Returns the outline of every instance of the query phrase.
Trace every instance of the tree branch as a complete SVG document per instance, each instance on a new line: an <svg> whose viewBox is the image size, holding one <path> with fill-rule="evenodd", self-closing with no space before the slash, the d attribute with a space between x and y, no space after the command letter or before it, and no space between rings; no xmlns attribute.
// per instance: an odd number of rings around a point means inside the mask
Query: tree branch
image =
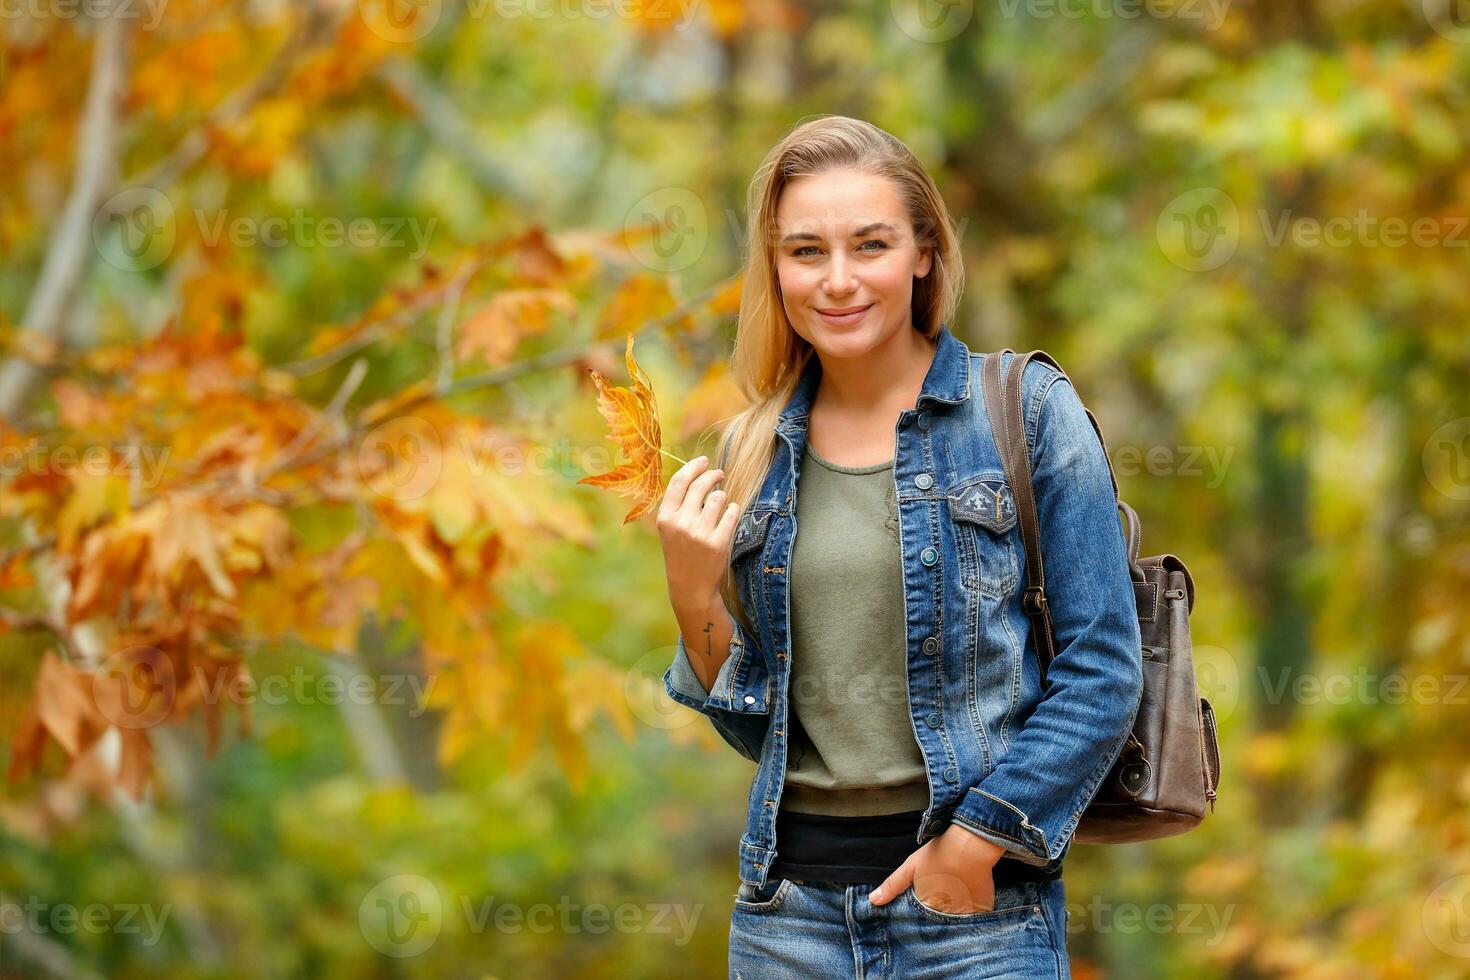
<svg viewBox="0 0 1470 980"><path fill-rule="evenodd" d="M77 135L74 180L22 320L25 327L46 338L59 338L76 289L91 259L93 218L115 174L120 105L125 77L127 18L103 15L97 23L97 35L94 42L90 82ZM36 365L24 359L10 359L0 366L0 419L14 419L25 405L42 373Z"/></svg>

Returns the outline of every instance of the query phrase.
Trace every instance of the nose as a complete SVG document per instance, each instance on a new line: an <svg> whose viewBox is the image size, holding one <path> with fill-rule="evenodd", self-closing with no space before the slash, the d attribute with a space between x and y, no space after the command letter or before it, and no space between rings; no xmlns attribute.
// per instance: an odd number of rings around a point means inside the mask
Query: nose
<svg viewBox="0 0 1470 980"><path fill-rule="evenodd" d="M828 266L826 279L823 284L824 291L829 295L836 297L851 293L856 283L855 279L851 274L848 264L848 260L842 252L839 250L834 252Z"/></svg>

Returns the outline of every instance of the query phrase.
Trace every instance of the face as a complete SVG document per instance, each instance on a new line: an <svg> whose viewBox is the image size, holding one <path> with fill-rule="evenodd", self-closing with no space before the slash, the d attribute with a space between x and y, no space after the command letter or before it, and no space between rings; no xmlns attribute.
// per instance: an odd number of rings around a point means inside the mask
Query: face
<svg viewBox="0 0 1470 980"><path fill-rule="evenodd" d="M919 248L896 182L848 168L794 179L784 188L776 213L776 270L786 314L795 331L823 354L854 356L878 348L904 330L913 330L911 303L915 278L924 278L930 270L933 249Z"/></svg>

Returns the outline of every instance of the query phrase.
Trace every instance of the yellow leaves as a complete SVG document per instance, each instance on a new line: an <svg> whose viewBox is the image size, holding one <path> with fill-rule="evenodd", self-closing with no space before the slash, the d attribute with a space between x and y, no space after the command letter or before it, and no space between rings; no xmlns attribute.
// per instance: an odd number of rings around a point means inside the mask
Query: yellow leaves
<svg viewBox="0 0 1470 980"><path fill-rule="evenodd" d="M266 99L256 106L246 118L218 135L220 146L230 164L244 176L264 177L269 175L279 159L290 152L307 123L307 105L292 96Z"/></svg>
<svg viewBox="0 0 1470 980"><path fill-rule="evenodd" d="M185 114L214 106L242 80L248 50L245 34L231 26L184 33L180 38L145 51L133 76L130 99L136 106L150 110L160 121L168 121ZM145 34L145 40L155 35Z"/></svg>
<svg viewBox="0 0 1470 980"><path fill-rule="evenodd" d="M359 414L360 425L374 425L380 422L386 424L393 421L392 417L403 411L409 406L431 398L434 391L434 381L428 377L405 386L394 393L364 408Z"/></svg>
<svg viewBox="0 0 1470 980"><path fill-rule="evenodd" d="M711 313L718 315L725 315L738 313L743 293L744 276L736 276L716 293L709 301L708 306Z"/></svg>
<svg viewBox="0 0 1470 980"><path fill-rule="evenodd" d="M74 546L78 533L110 515L126 515L129 507L129 485L125 477L110 473L94 474L82 471L72 479L72 491L56 517L56 526L59 547L68 550Z"/></svg>
<svg viewBox="0 0 1470 980"><path fill-rule="evenodd" d="M604 308L598 320L596 335L600 340L637 332L650 320L668 313L674 309L676 304L666 279L645 274L630 277L622 283Z"/></svg>
<svg viewBox="0 0 1470 980"><path fill-rule="evenodd" d="M500 366L508 361L523 337L544 333L547 329L553 312L569 319L576 316L576 302L570 294L560 289L543 288L510 290L496 294L461 325L457 349L458 357L467 358L480 353L491 366Z"/></svg>
<svg viewBox="0 0 1470 980"><path fill-rule="evenodd" d="M40 366L54 365L61 358L62 346L59 340L30 329L17 329L3 321L3 315L0 315L0 353ZM3 229L0 229L0 241L4 236Z"/></svg>
<svg viewBox="0 0 1470 980"><path fill-rule="evenodd" d="M1291 763L1291 746L1281 733L1262 731L1249 736L1249 745L1242 755L1246 772L1250 775L1265 778L1278 778L1289 771Z"/></svg>
<svg viewBox="0 0 1470 980"><path fill-rule="evenodd" d="M363 499L374 507L413 567L440 587L487 587L505 564L529 554L554 536L590 545L593 533L581 511L558 490L555 473L539 461L538 446L490 429L481 430L463 425L440 428L419 417L403 417L383 426L384 452L395 454L394 465L374 474Z"/></svg>
<svg viewBox="0 0 1470 980"><path fill-rule="evenodd" d="M710 26L720 38L731 38L740 32L746 21L746 0L710 0L705 4L694 6L661 3L657 0L631 0L629 9L639 28L649 34L668 33L682 28L692 12L701 11L708 13Z"/></svg>
<svg viewBox="0 0 1470 980"><path fill-rule="evenodd" d="M588 371L598 391L598 409L612 429L608 438L619 445L629 461L606 473L584 477L577 482L610 490L634 500L634 506L624 518L624 525L641 517L652 509L662 495L663 483L660 429L656 404L650 380L634 360L633 337L628 335L626 349L627 370L633 384L628 387L612 387L594 368Z"/></svg>
<svg viewBox="0 0 1470 980"><path fill-rule="evenodd" d="M91 694L90 675L61 661L54 652L48 650L42 659L36 682L34 703L38 722L71 756L79 755L109 726L98 710Z"/></svg>
<svg viewBox="0 0 1470 980"><path fill-rule="evenodd" d="M31 698L23 712L14 735L8 777L12 782L38 767L48 735L73 759L73 765L84 763L88 754L119 717L118 706L135 704L117 686L129 682L127 675L95 675L64 662L50 649L43 655ZM141 800L152 766L152 747L144 729L124 724L116 726L121 749L118 765L118 783L134 800Z"/></svg>
<svg viewBox="0 0 1470 980"><path fill-rule="evenodd" d="M103 396L65 378L60 378L52 383L51 390L57 404L59 422L68 428L85 430L108 422L109 405Z"/></svg>
<svg viewBox="0 0 1470 980"><path fill-rule="evenodd" d="M708 367L704 376L691 392L681 400L680 438L692 438L712 424L736 413L745 407L747 403L729 372L727 365L723 362L715 362Z"/></svg>
<svg viewBox="0 0 1470 980"><path fill-rule="evenodd" d="M435 27L442 10L440 3L403 3L399 0L359 0L353 7L370 34L386 45L406 46L422 38Z"/></svg>
<svg viewBox="0 0 1470 980"><path fill-rule="evenodd" d="M513 260L515 277L526 282L539 285L547 285L569 278L574 271L585 270L585 263L571 263L562 256L540 225L535 225L523 233L505 242L502 248Z"/></svg>
<svg viewBox="0 0 1470 980"><path fill-rule="evenodd" d="M625 739L632 739L636 732L635 720L630 704L625 696L626 680L625 672L604 660L584 656L570 663L565 672L563 687L569 727L576 732L583 733L598 714L606 715Z"/></svg>
<svg viewBox="0 0 1470 980"><path fill-rule="evenodd" d="M283 515L263 504L251 504L234 513L217 509L210 500L181 492L160 498L150 505L86 535L75 573L68 618L73 622L115 610L124 599L176 608L180 595L201 588L223 599L236 598L235 575L278 567L287 560L291 533Z"/></svg>

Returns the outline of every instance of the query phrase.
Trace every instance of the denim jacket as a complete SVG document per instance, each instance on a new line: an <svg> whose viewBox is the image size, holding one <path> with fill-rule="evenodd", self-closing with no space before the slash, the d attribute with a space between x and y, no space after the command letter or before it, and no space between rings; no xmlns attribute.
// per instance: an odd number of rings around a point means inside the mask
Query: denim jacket
<svg viewBox="0 0 1470 980"><path fill-rule="evenodd" d="M1022 378L1023 413L1057 646L1044 689L1020 596L1026 584L1025 557L1014 501L987 417L980 383L983 356L1011 356L974 354L944 325L915 406L897 418L894 464L907 628L907 689L911 723L925 762L930 794L915 846L943 832L952 821L1005 849L1005 856L1052 872L1060 869L1080 817L1123 748L1142 696L1141 640L1121 525L1106 454L1067 376L1033 359ZM739 520L728 558L754 631L735 623L730 654L707 691L690 665L683 635L663 680L669 697L702 713L736 752L757 763L738 857L741 881L763 886L776 853L775 824L787 765L791 636L788 567L797 530L795 501L811 406L822 371L814 354L777 422L775 455L762 486Z"/></svg>

